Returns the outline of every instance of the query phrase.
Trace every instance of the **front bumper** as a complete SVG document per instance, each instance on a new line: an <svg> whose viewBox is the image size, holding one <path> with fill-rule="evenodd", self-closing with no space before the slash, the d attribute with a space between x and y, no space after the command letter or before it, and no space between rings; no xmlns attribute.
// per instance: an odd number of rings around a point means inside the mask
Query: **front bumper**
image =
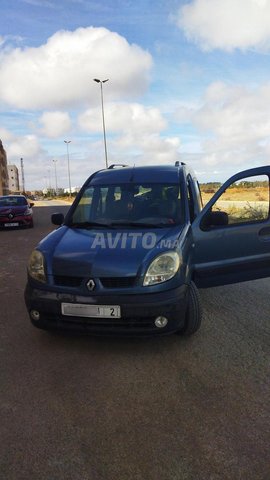
<svg viewBox="0 0 270 480"><path fill-rule="evenodd" d="M111 335L116 334L140 335L167 334L172 333L180 329L184 326L188 297L188 285L183 285L173 290L150 294L132 295L84 296L63 293L59 293L35 288L28 283L25 290L25 301L30 317L31 321L36 327L47 329L56 328L86 333ZM120 305L121 309L121 318L91 318L67 316L62 315L61 310L61 302L68 303L76 303L94 305ZM168 320L168 324L163 328L156 327L154 322L157 316L165 316ZM31 310L39 311L39 320L34 320L31 316Z"/></svg>
<svg viewBox="0 0 270 480"><path fill-rule="evenodd" d="M33 225L33 218L30 214L26 216L16 216L11 219L7 217L0 217L0 228L8 229L12 227L29 227Z"/></svg>

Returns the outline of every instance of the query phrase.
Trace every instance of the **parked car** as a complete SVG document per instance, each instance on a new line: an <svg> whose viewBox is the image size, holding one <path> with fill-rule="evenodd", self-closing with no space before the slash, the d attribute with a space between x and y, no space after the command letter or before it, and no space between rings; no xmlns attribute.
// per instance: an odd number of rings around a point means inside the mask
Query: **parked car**
<svg viewBox="0 0 270 480"><path fill-rule="evenodd" d="M28 202L25 196L21 195L7 195L5 196L0 196L0 228L8 229L14 227L26 227L33 228L33 212L32 208L35 204L32 202Z"/></svg>
<svg viewBox="0 0 270 480"><path fill-rule="evenodd" d="M201 322L201 310L198 288L232 283L269 276L270 272L269 166L252 169L236 174L224 184L203 209L199 184L193 171L186 165L177 163L173 166L119 167L113 166L95 173L86 181L66 216L58 213L52 215L52 222L60 227L40 242L31 255L28 267L28 280L25 292L26 305L33 325L44 329L59 328L99 334L162 334L175 332L190 335L199 329ZM256 217L253 203L251 212L244 210L231 209L230 202L222 202L226 190L244 181L249 186L262 176L268 193L268 201L261 202ZM226 211L220 210L219 201L229 206Z"/></svg>

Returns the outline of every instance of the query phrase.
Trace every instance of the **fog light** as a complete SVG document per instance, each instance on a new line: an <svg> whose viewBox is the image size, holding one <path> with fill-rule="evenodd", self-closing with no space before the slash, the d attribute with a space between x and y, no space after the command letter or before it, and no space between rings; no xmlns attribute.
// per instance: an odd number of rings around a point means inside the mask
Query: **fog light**
<svg viewBox="0 0 270 480"><path fill-rule="evenodd" d="M168 319L166 317L160 316L155 319L155 326L158 328L163 328L167 325L168 321Z"/></svg>
<svg viewBox="0 0 270 480"><path fill-rule="evenodd" d="M36 321L40 319L40 314L39 312L35 310L31 310L30 313L31 318L34 320L36 320Z"/></svg>

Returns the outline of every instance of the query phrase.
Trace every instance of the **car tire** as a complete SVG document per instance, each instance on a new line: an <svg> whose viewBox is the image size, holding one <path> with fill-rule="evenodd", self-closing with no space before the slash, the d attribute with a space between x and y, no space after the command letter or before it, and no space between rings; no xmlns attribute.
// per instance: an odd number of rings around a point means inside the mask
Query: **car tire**
<svg viewBox="0 0 270 480"><path fill-rule="evenodd" d="M202 312L199 292L195 284L191 282L189 287L188 300L188 304L186 312L185 320L185 324L183 328L175 333L180 335L184 335L188 336L193 334L200 328L202 317Z"/></svg>

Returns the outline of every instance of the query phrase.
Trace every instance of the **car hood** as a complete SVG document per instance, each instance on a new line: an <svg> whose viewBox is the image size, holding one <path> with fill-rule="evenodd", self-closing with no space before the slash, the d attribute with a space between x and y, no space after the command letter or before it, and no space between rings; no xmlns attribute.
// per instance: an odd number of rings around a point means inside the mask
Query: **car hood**
<svg viewBox="0 0 270 480"><path fill-rule="evenodd" d="M173 249L181 231L181 226L174 227L139 230L124 229L118 230L93 229L89 230L68 228L64 226L54 232L58 238L52 239L54 244L52 263L51 261L52 271L47 272L56 275L81 276L107 277L136 276L144 262L148 263L154 257L165 250ZM44 245L46 251L50 250Z"/></svg>
<svg viewBox="0 0 270 480"><path fill-rule="evenodd" d="M22 205L24 206L1 206L0 209L0 215L7 215L11 214L14 215L23 213L28 207L27 205Z"/></svg>

